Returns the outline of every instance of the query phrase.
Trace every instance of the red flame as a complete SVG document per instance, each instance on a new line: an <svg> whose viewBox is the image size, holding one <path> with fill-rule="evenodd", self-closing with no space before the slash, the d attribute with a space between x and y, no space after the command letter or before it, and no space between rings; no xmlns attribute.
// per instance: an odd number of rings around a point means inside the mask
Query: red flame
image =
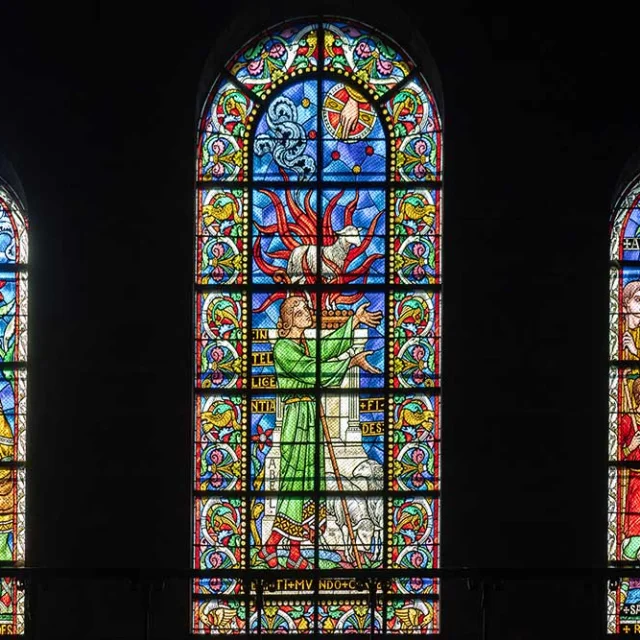
<svg viewBox="0 0 640 640"><path fill-rule="evenodd" d="M312 205L314 190L309 190L305 195L302 209L289 189L285 189L285 202L293 220L287 218L284 204L276 193L267 189L259 190L270 199L274 207L276 215L276 223L269 225L255 225L260 234L253 245L253 255L256 263L260 270L272 278L277 284L291 284L285 267L275 265L275 261L287 263L293 250L300 246L316 246L317 214ZM373 218L360 245L351 247L341 268L322 254L323 267L328 267L333 275L330 279L322 278L325 283L328 279L332 284L350 284L361 278L366 284L369 274L369 270L375 261L384 257L379 253L371 254L356 268L350 269L351 264L366 252L372 242L374 230L383 211L379 211ZM345 191L340 191L327 203L322 222L323 246L332 246L338 239L332 225L332 214ZM361 292L349 294L337 291L322 293L321 305L326 308L338 304L354 304L365 295ZM344 208L343 228L353 224L353 215L357 207L359 196L357 189L354 197ZM268 251L262 247L262 236L277 235L287 249ZM274 302L286 298L286 292L280 291L269 295L255 312L262 312ZM313 283L318 274L313 273L306 259L302 259L302 267L306 283ZM282 171L283 181L288 182L288 176Z"/></svg>

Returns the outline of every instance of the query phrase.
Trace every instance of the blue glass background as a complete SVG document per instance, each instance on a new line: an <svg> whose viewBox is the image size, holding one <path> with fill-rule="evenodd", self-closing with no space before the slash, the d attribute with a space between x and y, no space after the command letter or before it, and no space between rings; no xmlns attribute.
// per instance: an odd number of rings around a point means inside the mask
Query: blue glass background
<svg viewBox="0 0 640 640"><path fill-rule="evenodd" d="M317 80L312 79L290 84L283 90L277 93L274 102L282 97L291 101L295 107L294 116L295 121L302 127L306 136L303 154L309 157L315 163L316 171L306 179L313 179L317 177L317 140L313 138L317 135ZM260 157L255 151L255 144L261 135L269 136L277 143L283 143L287 142L281 135L272 128L268 121L269 108L273 102L269 102L262 112L258 121L255 132L254 147L251 151L253 156L253 180L283 180L279 167L272 152L268 152ZM285 169L289 180L298 181L300 178L293 169Z"/></svg>
<svg viewBox="0 0 640 640"><path fill-rule="evenodd" d="M361 139L349 137L343 140L336 137L334 131L328 128L323 116L322 121L323 145L322 157L323 167L322 175L324 179L330 181L359 179L381 181L386 179L386 139L380 119L377 114L373 126L366 136ZM322 85L323 93L323 103L326 103L327 95L333 88L343 84L330 80L325 80ZM359 172L354 172L355 166L359 167ZM336 159L331 155L340 156Z"/></svg>

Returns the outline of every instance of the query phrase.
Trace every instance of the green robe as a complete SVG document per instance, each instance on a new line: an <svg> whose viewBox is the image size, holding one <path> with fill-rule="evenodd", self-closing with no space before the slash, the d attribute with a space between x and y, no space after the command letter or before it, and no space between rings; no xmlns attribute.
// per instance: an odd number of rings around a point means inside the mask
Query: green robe
<svg viewBox="0 0 640 640"><path fill-rule="evenodd" d="M316 371L316 340L307 340L300 343L287 338L279 338L274 345L274 361L278 387L284 389L301 389L301 394L288 394L281 397L284 404L280 443L280 485L273 530L293 540L313 540L315 505L312 497L286 497L289 491L314 492L314 463L318 458L320 471L319 490L325 490L325 454L323 446L315 446L316 403L311 391L308 396L303 390L313 389ZM320 387L340 387L349 366L349 358L339 360L335 359L353 346L353 321L351 317L343 326L322 337L320 344ZM322 532L326 519L325 507L321 505L318 524ZM320 443L325 439L320 426Z"/></svg>

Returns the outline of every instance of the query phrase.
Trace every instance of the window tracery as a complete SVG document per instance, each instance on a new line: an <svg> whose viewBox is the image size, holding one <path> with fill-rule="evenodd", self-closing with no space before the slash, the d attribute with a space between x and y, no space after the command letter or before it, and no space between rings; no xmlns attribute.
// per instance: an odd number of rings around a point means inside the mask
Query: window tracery
<svg viewBox="0 0 640 640"><path fill-rule="evenodd" d="M194 583L192 626L195 633L328 633L333 632L434 633L439 630L438 581L421 573L439 566L440 384L440 234L443 129L433 93L410 57L386 36L351 20L291 21L261 33L230 60L210 91L199 125L197 148L196 332L194 526L194 567L204 573ZM384 581L379 595L370 593L361 579L369 574Z"/></svg>

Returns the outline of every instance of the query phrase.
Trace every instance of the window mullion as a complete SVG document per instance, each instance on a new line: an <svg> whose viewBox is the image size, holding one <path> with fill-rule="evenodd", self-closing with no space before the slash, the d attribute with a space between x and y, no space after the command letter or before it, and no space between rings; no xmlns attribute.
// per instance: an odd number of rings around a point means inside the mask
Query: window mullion
<svg viewBox="0 0 640 640"><path fill-rule="evenodd" d="M318 571L319 567L320 513L321 504L320 487L320 478L325 476L325 469L320 469L320 461L325 459L320 454L320 449L324 447L324 439L321 422L323 418L321 383L322 370L321 363L322 305L322 232L323 210L323 159L324 133L322 123L323 69L324 29L320 20L318 35L318 59L316 111L316 129L317 133L316 164L317 179L316 188L316 254L315 311L316 364L315 391L315 441L318 452L314 460L314 503L315 507L314 564L315 573L314 580L314 614L313 619L314 635L318 636L319 628L320 606L318 600L320 588Z"/></svg>

